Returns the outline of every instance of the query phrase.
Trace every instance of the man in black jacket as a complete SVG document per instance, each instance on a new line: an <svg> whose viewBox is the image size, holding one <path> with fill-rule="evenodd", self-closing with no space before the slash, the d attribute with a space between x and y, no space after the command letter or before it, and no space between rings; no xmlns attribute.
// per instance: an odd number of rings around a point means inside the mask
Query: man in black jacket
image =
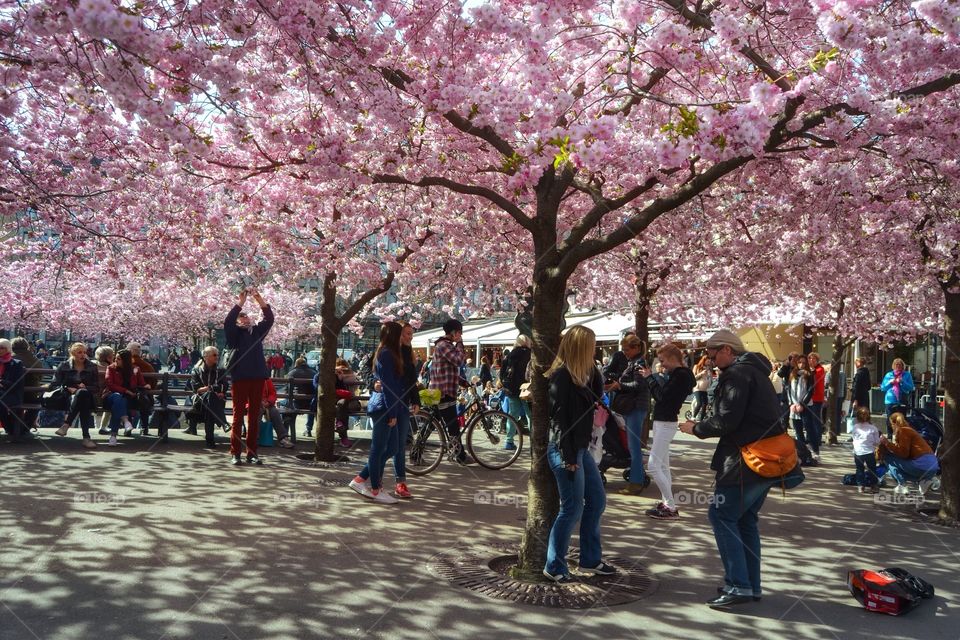
<svg viewBox="0 0 960 640"><path fill-rule="evenodd" d="M769 489L782 480L765 478L751 471L743 462L740 450L742 446L782 433L779 402L769 376L772 364L760 353L747 353L739 336L728 330L717 331L706 343L707 354L721 370L714 398L714 416L698 423L683 422L679 430L699 438L720 437L710 466L716 473L716 489L708 512L725 573L725 585L718 589L720 595L706 602L709 606L719 608L761 599L760 567L761 548L758 524L758 515ZM789 478L803 478L798 466L788 473Z"/></svg>
<svg viewBox="0 0 960 640"><path fill-rule="evenodd" d="M853 409L862 407L870 409L870 400L871 378L869 370L866 366L863 358L856 358L855 363L856 369L853 380Z"/></svg>

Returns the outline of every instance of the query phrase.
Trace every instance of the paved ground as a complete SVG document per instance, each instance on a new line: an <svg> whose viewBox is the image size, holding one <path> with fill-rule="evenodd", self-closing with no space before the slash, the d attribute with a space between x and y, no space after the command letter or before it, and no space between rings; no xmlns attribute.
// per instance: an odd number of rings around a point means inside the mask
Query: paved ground
<svg viewBox="0 0 960 640"><path fill-rule="evenodd" d="M446 550L487 543L517 543L524 515L525 473L519 466L498 473L443 464L432 476L410 482L417 499L392 507L369 504L344 486L360 463L325 470L302 463L289 452L270 449L264 467L231 468L225 448L212 454L201 449L201 439L177 435L169 445L156 445L153 438L131 438L115 449L82 450L78 439L43 436L40 444L0 446L4 493L0 499L0 639L159 638L581 638L701 637L852 638L960 638L956 610L960 588L960 532L930 525L912 516L910 507L885 505L839 484L840 475L852 470L852 458L844 448L825 449L823 467L808 472L808 482L784 498L773 492L762 512L765 599L730 612L716 612L703 605L722 575L702 498L710 492L707 466L713 444L681 436L675 443L676 490L692 504L683 507L680 522L649 521L641 512L654 504L655 490L640 498L618 496L619 475L608 471L610 496L603 524L606 553L644 561L660 582L651 596L629 605L580 611L539 608L493 600L456 588L428 571L429 559ZM901 566L933 582L938 596L902 619L863 612L845 589L848 568Z"/></svg>

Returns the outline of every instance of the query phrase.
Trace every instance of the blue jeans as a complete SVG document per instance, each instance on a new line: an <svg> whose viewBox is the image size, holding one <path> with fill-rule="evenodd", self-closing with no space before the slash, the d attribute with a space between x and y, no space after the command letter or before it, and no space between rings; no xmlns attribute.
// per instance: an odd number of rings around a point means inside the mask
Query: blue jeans
<svg viewBox="0 0 960 640"><path fill-rule="evenodd" d="M504 394L504 411L518 420L525 415L523 404L519 397ZM510 420L507 424L505 443L513 443L516 433L515 423Z"/></svg>
<svg viewBox="0 0 960 640"><path fill-rule="evenodd" d="M594 568L601 563L600 518L605 508L606 498L600 474L593 457L584 448L577 452L578 469L574 472L567 471L561 454L556 444L552 442L548 446L548 461L556 478L560 497L560 510L550 530L545 570L553 575L568 574L566 557L572 532L578 521L580 522L580 567Z"/></svg>
<svg viewBox="0 0 960 640"><path fill-rule="evenodd" d="M128 412L128 405L126 396L117 392L113 392L104 399L104 408L111 410L111 416L109 428L112 435L117 435L123 416L124 418Z"/></svg>
<svg viewBox="0 0 960 640"><path fill-rule="evenodd" d="M393 457L396 482L405 482L405 461L406 445L411 429L411 421L409 412L397 417L397 423L394 429L397 436L397 448Z"/></svg>
<svg viewBox="0 0 960 640"><path fill-rule="evenodd" d="M387 412L384 411L375 416L371 416L373 424L371 445L367 463L358 475L362 478L370 480L371 488L379 490L382 486L382 480L384 468L387 460L397 454L398 442L398 427L402 418L398 415L397 424L393 427L388 426ZM407 416L408 424L409 429L409 416Z"/></svg>
<svg viewBox="0 0 960 640"><path fill-rule="evenodd" d="M900 486L911 480L918 481L932 479L939 470L939 464L934 453L925 454L915 459L906 459L885 450L884 459L888 466L888 472Z"/></svg>
<svg viewBox="0 0 960 640"><path fill-rule="evenodd" d="M629 478L629 482L640 484L644 483L646 478L643 462L641 438L644 423L648 410L642 409L636 409L624 416L628 438L628 446L631 457L631 462Z"/></svg>
<svg viewBox="0 0 960 640"><path fill-rule="evenodd" d="M801 414L803 426L807 443L815 454L819 455L822 436L822 423L819 417L822 404L805 405Z"/></svg>
<svg viewBox="0 0 960 640"><path fill-rule="evenodd" d="M728 592L738 595L761 596L761 544L758 526L758 515L767 494L773 483L765 482L719 486L715 490L714 499L708 510L708 518L712 526L724 571L724 581Z"/></svg>

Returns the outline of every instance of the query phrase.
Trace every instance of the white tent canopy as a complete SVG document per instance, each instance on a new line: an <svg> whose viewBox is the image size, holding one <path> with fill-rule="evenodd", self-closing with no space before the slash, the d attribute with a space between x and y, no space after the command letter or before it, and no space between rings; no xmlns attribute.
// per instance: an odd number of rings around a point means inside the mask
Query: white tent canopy
<svg viewBox="0 0 960 640"><path fill-rule="evenodd" d="M514 315L501 317L477 319L464 322L463 341L465 345L475 347L478 353L485 347L513 345L519 334L514 323ZM581 325L591 329L596 334L598 343L619 342L624 331L634 326L635 321L634 316L610 312L572 312L566 316L566 327ZM667 338L687 342L706 339L714 330L705 330L701 332L682 331L678 330L671 331L665 326L651 325L650 339L655 344ZM444 334L442 327L415 334L412 344L413 348L426 349L429 354L435 341Z"/></svg>

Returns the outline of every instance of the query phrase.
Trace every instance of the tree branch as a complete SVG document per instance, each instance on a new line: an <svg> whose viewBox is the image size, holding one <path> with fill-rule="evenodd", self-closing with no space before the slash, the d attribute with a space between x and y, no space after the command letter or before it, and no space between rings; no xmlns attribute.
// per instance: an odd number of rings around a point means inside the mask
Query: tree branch
<svg viewBox="0 0 960 640"><path fill-rule="evenodd" d="M393 174L373 174L371 178L374 184L400 184L419 187L440 186L457 193L477 196L485 199L507 212L512 217L522 226L531 232L535 231L534 221L528 216L515 204L492 189L483 186L463 184L450 179L436 176L424 177L416 181Z"/></svg>

